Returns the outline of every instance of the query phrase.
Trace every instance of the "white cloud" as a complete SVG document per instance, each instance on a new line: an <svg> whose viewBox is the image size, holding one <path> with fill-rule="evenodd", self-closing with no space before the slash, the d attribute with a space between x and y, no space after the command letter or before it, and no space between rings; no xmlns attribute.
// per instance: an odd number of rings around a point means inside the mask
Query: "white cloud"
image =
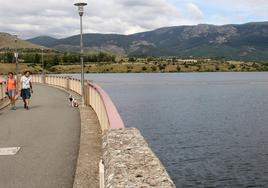
<svg viewBox="0 0 268 188"><path fill-rule="evenodd" d="M160 27L180 24L182 19L176 6L170 3L166 0L97 0L87 0L88 5L85 9L84 24L84 32L111 33L129 34L154 29ZM64 37L80 33L79 32L79 19L76 7L73 6L73 1L69 0L34 0L23 0L23 3L16 0L0 0L0 31L11 32L9 33L17 34L24 38L28 38L40 35L48 35L58 37Z"/></svg>
<svg viewBox="0 0 268 188"><path fill-rule="evenodd" d="M206 23L220 24L242 22L246 22L247 18L257 17L260 19L268 19L268 5L267 0L219 0L215 1L205 0L96 0L87 0L88 6L85 7L84 28L84 32L105 33L113 33L128 34L145 31L167 26L171 26L185 24L197 24L201 22ZM66 37L79 33L79 19L77 9L73 4L74 0L0 0L0 32L8 32L12 34L16 34L23 38L29 38L41 35L48 35L56 37Z"/></svg>
<svg viewBox="0 0 268 188"><path fill-rule="evenodd" d="M197 5L193 3L188 3L187 6L190 13L192 17L193 18L197 20L202 20L204 17L203 13Z"/></svg>

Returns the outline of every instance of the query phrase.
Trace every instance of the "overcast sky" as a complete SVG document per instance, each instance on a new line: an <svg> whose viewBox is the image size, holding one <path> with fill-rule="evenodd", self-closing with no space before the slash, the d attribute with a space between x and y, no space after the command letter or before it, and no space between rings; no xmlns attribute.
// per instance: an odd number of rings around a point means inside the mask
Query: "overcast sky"
<svg viewBox="0 0 268 188"><path fill-rule="evenodd" d="M167 26L188 25L203 23L215 24L219 25L233 23L237 24L241 23L261 21L268 21L268 0L85 0L89 5L85 8L84 25L85 32L90 33L109 33L130 34L154 29ZM79 33L79 19L76 7L73 6L74 0L0 0L0 32L7 32L12 34L16 34L21 38L30 38L42 35L46 35L61 38L71 36Z"/></svg>

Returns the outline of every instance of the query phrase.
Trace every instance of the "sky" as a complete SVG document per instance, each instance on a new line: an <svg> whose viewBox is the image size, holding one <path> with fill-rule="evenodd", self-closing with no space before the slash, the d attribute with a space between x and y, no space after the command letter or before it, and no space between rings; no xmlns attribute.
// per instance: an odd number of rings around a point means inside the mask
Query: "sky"
<svg viewBox="0 0 268 188"><path fill-rule="evenodd" d="M85 14L83 18L84 28L84 33L106 33L129 34L157 29L163 27L185 25L208 24L224 25L225 24L240 24L250 22L268 21L268 0L84 0L89 4L85 8ZM38 36L50 36L58 38L62 38L74 35L79 34L79 18L77 8L73 4L77 1L69 0L0 0L0 32L5 32L16 35L24 39L32 38Z"/></svg>

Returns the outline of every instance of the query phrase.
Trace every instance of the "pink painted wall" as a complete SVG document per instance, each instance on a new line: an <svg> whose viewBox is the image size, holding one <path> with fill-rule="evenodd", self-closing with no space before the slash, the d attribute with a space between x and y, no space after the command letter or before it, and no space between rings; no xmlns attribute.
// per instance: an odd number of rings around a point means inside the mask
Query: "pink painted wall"
<svg viewBox="0 0 268 188"><path fill-rule="evenodd" d="M88 84L96 90L100 95L105 105L107 114L108 114L108 118L110 126L110 128L115 129L125 128L124 122L123 121L117 110L117 109L109 96L101 87L94 83L90 82Z"/></svg>

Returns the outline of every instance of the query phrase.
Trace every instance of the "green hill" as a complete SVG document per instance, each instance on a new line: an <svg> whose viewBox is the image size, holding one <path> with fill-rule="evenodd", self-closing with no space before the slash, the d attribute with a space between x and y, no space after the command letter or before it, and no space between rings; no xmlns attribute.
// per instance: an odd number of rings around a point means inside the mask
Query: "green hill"
<svg viewBox="0 0 268 188"><path fill-rule="evenodd" d="M16 48L21 49L41 49L41 46L32 43L28 41L26 41L19 39L18 39L16 44L15 42L15 37L7 33L0 33L0 50L3 49L12 49Z"/></svg>

